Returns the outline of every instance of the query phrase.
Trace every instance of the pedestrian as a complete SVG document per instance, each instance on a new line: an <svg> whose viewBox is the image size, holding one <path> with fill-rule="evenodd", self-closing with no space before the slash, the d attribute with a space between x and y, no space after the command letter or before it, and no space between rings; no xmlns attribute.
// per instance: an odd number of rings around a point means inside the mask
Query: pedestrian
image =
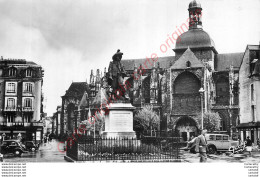
<svg viewBox="0 0 260 177"><path fill-rule="evenodd" d="M207 130L205 129L203 130L202 131L201 135L198 136L196 140L196 145L195 149L196 153L200 153L200 162L203 163L201 162L206 162L207 160L207 156L206 151L207 153L207 141L205 136L207 132Z"/></svg>
<svg viewBox="0 0 260 177"><path fill-rule="evenodd" d="M250 138L249 139L249 135L246 140L246 145L245 143L246 147L246 151L249 152L249 153L251 157L252 146L252 142Z"/></svg>
<svg viewBox="0 0 260 177"><path fill-rule="evenodd" d="M51 143L52 139L52 134L50 134L49 136L49 140Z"/></svg>
<svg viewBox="0 0 260 177"><path fill-rule="evenodd" d="M45 134L44 139L44 144L47 143L47 138Z"/></svg>
<svg viewBox="0 0 260 177"><path fill-rule="evenodd" d="M260 149L260 141L258 137L257 142L258 149Z"/></svg>

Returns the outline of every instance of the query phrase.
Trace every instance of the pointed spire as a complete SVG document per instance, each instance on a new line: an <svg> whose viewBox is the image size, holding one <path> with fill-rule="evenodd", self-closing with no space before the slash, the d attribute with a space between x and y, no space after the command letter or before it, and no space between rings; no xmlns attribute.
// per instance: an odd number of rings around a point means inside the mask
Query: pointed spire
<svg viewBox="0 0 260 177"><path fill-rule="evenodd" d="M98 70L97 68L96 75L96 83L100 83L100 78L101 80L100 73L99 68Z"/></svg>
<svg viewBox="0 0 260 177"><path fill-rule="evenodd" d="M91 69L90 80L90 84L94 84L94 78L93 69Z"/></svg>

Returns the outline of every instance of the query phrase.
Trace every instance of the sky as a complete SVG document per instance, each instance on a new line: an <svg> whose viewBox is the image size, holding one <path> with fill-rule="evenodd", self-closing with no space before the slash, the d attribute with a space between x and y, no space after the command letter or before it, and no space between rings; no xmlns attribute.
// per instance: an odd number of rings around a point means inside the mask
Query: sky
<svg viewBox="0 0 260 177"><path fill-rule="evenodd" d="M0 0L0 56L7 58L25 59L29 61L33 61L42 66L45 72L43 87L45 110L50 117L55 111L57 106L61 104L61 97L69 87L72 82L80 82L89 81L90 69L97 69L104 70L112 59L112 55L119 49L124 53L123 59L134 59L150 57L152 53L156 53L159 57L164 56L174 56L173 45L164 53L160 52L160 47L172 33L184 23L185 23L188 17L188 5L191 0L43 0ZM260 0L200 0L203 11L202 21L204 30L209 33L214 42L218 53L225 53L244 52L247 44L259 44L260 38Z"/></svg>

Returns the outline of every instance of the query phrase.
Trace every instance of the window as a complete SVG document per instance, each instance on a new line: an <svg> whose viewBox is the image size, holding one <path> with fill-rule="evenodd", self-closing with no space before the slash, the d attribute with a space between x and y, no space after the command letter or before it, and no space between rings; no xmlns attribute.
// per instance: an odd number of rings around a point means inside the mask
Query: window
<svg viewBox="0 0 260 177"><path fill-rule="evenodd" d="M249 63L250 61L249 65L250 63L250 75L252 75L255 69L256 63L258 61L259 57L259 52L256 50L250 50L249 56L250 60Z"/></svg>
<svg viewBox="0 0 260 177"><path fill-rule="evenodd" d="M214 135L210 135L209 138L209 140L214 140L215 135L214 137Z"/></svg>
<svg viewBox="0 0 260 177"><path fill-rule="evenodd" d="M27 108L31 108L32 106L32 99L30 98L25 98L24 101L24 107Z"/></svg>
<svg viewBox="0 0 260 177"><path fill-rule="evenodd" d="M255 122L255 106L253 104L251 107L252 121Z"/></svg>
<svg viewBox="0 0 260 177"><path fill-rule="evenodd" d="M223 140L228 140L228 136L223 136Z"/></svg>
<svg viewBox="0 0 260 177"><path fill-rule="evenodd" d="M17 69L15 68L9 68L8 73L9 76L16 76Z"/></svg>
<svg viewBox="0 0 260 177"><path fill-rule="evenodd" d="M26 77L32 77L32 75L33 71L31 69L27 69L26 72Z"/></svg>
<svg viewBox="0 0 260 177"><path fill-rule="evenodd" d="M23 118L23 122L28 123L30 123L33 117L33 114L24 113Z"/></svg>
<svg viewBox="0 0 260 177"><path fill-rule="evenodd" d="M13 108L14 110L15 106L15 99L13 98L8 98L7 101L7 108Z"/></svg>
<svg viewBox="0 0 260 177"><path fill-rule="evenodd" d="M13 123L15 119L15 114L8 114L6 115L7 121L7 123Z"/></svg>
<svg viewBox="0 0 260 177"><path fill-rule="evenodd" d="M222 136L221 135L217 135L216 138L216 140L222 140Z"/></svg>
<svg viewBox="0 0 260 177"><path fill-rule="evenodd" d="M255 85L251 84L251 101L254 101L254 86Z"/></svg>
<svg viewBox="0 0 260 177"><path fill-rule="evenodd" d="M189 61L186 62L186 67L189 67L187 68L191 67L191 62Z"/></svg>
<svg viewBox="0 0 260 177"><path fill-rule="evenodd" d="M16 93L16 83L7 83L7 93Z"/></svg>
<svg viewBox="0 0 260 177"><path fill-rule="evenodd" d="M33 84L31 83L25 83L24 86L24 92L28 93L32 93L33 89Z"/></svg>

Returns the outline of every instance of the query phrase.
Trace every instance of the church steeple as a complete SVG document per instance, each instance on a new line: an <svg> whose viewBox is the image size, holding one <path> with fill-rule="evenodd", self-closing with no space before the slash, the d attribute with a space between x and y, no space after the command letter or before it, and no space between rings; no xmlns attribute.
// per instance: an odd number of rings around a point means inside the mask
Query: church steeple
<svg viewBox="0 0 260 177"><path fill-rule="evenodd" d="M189 5L188 12L189 10L189 30L194 29L202 28L202 10L201 5L198 1L194 0L190 2Z"/></svg>

